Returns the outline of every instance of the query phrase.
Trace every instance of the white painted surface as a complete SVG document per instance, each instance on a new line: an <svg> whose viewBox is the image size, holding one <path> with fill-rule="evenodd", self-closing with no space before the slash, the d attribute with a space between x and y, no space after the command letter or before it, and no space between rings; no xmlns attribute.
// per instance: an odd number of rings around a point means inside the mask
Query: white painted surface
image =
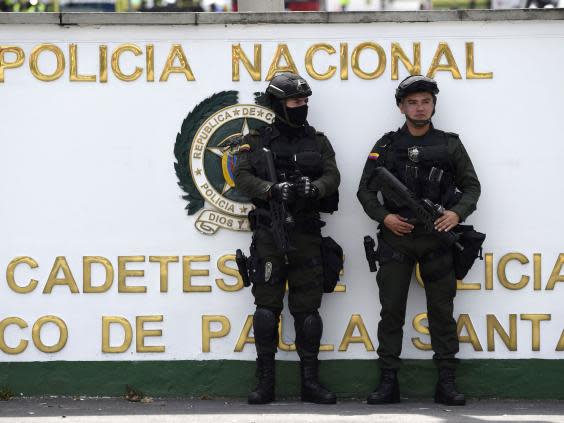
<svg viewBox="0 0 564 423"><path fill-rule="evenodd" d="M459 22L310 25L108 27L0 26L0 44L22 46L27 56L23 68L6 70L6 82L0 85L2 104L0 119L0 265L3 276L10 260L23 255L32 257L40 264L38 269L19 268L16 277L22 284L33 276L40 284L32 294L16 294L8 288L4 275L0 281L1 318L19 316L30 325L25 330L9 325L4 341L13 348L23 336L31 342L23 354L15 355L0 354L1 361L69 360L252 359L255 348L247 345L242 353L233 353L245 316L253 312L251 291L222 292L213 281L222 276L215 265L218 258L250 243L250 234L223 230L213 236L203 236L194 228L195 216L188 216L173 167L175 138L184 118L198 103L219 90L238 90L241 103L252 103L252 93L264 89L266 82L253 82L242 67L241 82L231 80L231 45L240 43L251 58L253 43L262 43L264 79L277 43L287 43L301 73L309 79L314 93L310 105L310 123L327 134L335 148L342 175L340 211L328 217L326 231L343 245L347 258L344 279L348 292L326 295L321 311L325 324L324 343L339 345L351 314L361 314L375 347L379 309L377 285L368 270L362 247L362 236L375 233L375 224L365 216L355 194L364 161L374 142L383 134L403 124L392 95L398 82L390 79L390 43L398 41L410 56L412 42L421 42L423 72L428 69L439 41L448 42L464 77L464 42L475 42L476 71L494 71L493 80L453 80L449 72L436 75L441 91L434 123L438 128L459 133L474 163L484 189L476 212L468 221L488 234L484 252L494 253L494 290L484 291L484 262L477 262L466 281L482 283L481 291L460 291L456 299L456 315L467 312L486 351L486 313L494 314L507 329L509 314L550 313L553 320L541 323L541 352L531 352L531 323L518 319L518 351L509 352L497 335L495 352L474 352L469 344L461 345L461 358L560 358L562 353L554 351L563 328L562 283L552 291L543 290L559 254L563 252L561 213L563 202L560 171L563 150L560 129L561 112L564 27L558 22ZM78 44L80 73L97 73L99 44L108 44L110 52L122 43L154 44L157 81L172 43L182 43L197 81L188 83L182 75L172 75L168 82L121 82L110 73L108 84L68 82L69 43ZM117 256L145 255L147 262L129 266L146 271L144 277L131 279L130 285L147 285L147 294L118 294L116 275L112 288L105 294L70 294L66 287L55 287L52 294L41 294L56 256L65 256L82 292L82 256L103 255L117 268ZM339 42L349 42L349 52L363 41L375 41L383 47L388 59L385 73L377 80L363 81L349 70L349 80L316 81L306 75L303 57L311 44L325 42L339 50ZM164 329L162 338L148 339L148 344L166 344L166 353L136 354L133 347L125 354L101 354L101 315L123 316L134 322L134 316L164 314L164 323L148 325ZM159 265L148 261L150 255L201 255L211 255L211 261L193 266L210 269L210 277L195 277L194 284L213 286L213 293L182 293L181 264L170 264L169 293L159 293ZM65 52L67 67L63 78L48 83L35 80L28 69L28 57L36 44L52 42ZM38 317L50 314L63 318L70 331L66 347L57 354L40 353L32 346L31 327ZM410 338L417 336L428 342L428 336L417 334L410 325L414 315L426 311L423 291L414 281L410 292L404 339L404 358L431 358L431 353L414 349ZM212 353L202 353L201 315L226 315L232 323L229 336L211 341ZM521 252L531 263L508 265L508 280L517 281L523 273L532 277L528 286L516 292L501 286L495 273L500 257L511 252ZM360 344L352 344L347 351L322 353L322 358L375 358ZM542 291L532 290L533 253L542 253ZM125 54L121 61L125 72L144 65L144 58ZM316 68L339 64L338 56L316 55ZM374 66L374 55L365 51L360 62L365 69ZM55 342L55 333L46 325L43 340L48 344ZM293 328L288 323L283 331L287 343L293 339ZM296 359L295 353L279 353L282 359ZM52 65L45 54L44 71ZM408 75L400 64L400 79Z"/></svg>

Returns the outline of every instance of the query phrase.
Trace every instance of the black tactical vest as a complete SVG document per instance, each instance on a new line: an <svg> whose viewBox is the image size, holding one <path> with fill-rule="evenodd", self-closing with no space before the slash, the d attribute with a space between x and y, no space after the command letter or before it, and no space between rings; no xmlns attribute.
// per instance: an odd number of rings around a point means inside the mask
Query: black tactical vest
<svg viewBox="0 0 564 423"><path fill-rule="evenodd" d="M320 177L323 172L323 161L320 144L317 138L317 133L313 127L307 125L303 131L302 136L296 139L289 139L282 133L273 138L273 129L270 125L258 129L258 141L252 154L251 163L256 176L265 180L269 180L265 159L262 151L263 147L271 150L273 154L275 167L277 172L278 182L286 182L295 183L299 177L306 176L314 180ZM304 199L298 198L292 208L294 210L331 212L337 210L338 194L337 195L334 208L325 206L327 199L318 200ZM252 199L256 207L267 208L267 203L257 199Z"/></svg>
<svg viewBox="0 0 564 423"><path fill-rule="evenodd" d="M446 208L452 207L458 200L454 183L454 171L448 153L448 137L453 135L431 128L429 132L419 140L406 133L406 129L387 134L389 141L385 161L386 167L419 198L427 198L433 202L442 205ZM406 212L386 202L386 207L393 212Z"/></svg>

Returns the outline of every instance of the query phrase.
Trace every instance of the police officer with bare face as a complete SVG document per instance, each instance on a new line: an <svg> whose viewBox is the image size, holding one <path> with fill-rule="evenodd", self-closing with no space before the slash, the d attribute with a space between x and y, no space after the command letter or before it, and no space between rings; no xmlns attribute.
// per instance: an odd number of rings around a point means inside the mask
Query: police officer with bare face
<svg viewBox="0 0 564 423"><path fill-rule="evenodd" d="M384 196L382 204L378 198L378 190L369 189L369 184L374 168L384 166L419 198L426 198L444 207L445 211L434 223L436 231L452 231L474 211L480 194L480 184L471 161L457 134L437 130L432 123L439 89L435 80L416 74L402 81L396 91L396 104L407 119L402 128L384 135L373 147L364 168L357 195L366 213L379 223L378 246L376 253L380 266L377 277L381 307L381 319L378 326L380 381L378 388L366 398L369 404L395 403L400 401L397 373L399 369L407 296L414 266L418 261L425 289L429 327L434 354L433 358L439 372L435 395L435 402L451 405L465 405L465 397L455 386L456 353L459 349L456 323L453 317L453 304L457 282L454 269L453 249L445 247L436 234L427 232L409 209L399 207Z"/></svg>
<svg viewBox="0 0 564 423"><path fill-rule="evenodd" d="M288 305L293 317L296 335L296 348L300 359L301 377L301 400L323 404L335 404L336 396L319 383L318 376L318 356L323 326L319 311L324 290L324 275L327 255L322 254L324 239L321 235L321 227L326 224L320 220L320 212L334 212L337 207L337 190L340 180L333 149L327 137L307 123L308 100L312 92L307 82L298 75L291 73L280 73L273 78L266 90L266 100L276 116L273 124L251 131L241 140L234 174L237 189L250 198L256 208L248 215L253 233L249 271L256 307L253 322L257 359L258 385L248 398L249 404L262 404L272 402L275 398L275 355L279 341L278 330L287 280L289 292ZM284 219L291 223L284 227L284 236L288 237L291 248L284 252L277 244L273 226L272 202L283 204L287 214ZM269 165L265 151L271 152L276 175L276 182L269 176Z"/></svg>

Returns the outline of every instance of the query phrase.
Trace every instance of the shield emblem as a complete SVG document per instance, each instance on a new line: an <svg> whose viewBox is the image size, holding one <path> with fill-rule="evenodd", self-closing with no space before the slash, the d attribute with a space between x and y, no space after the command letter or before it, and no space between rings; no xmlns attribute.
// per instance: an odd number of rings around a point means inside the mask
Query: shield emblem
<svg viewBox="0 0 564 423"><path fill-rule="evenodd" d="M418 163L420 160L420 155L421 153L418 147L416 146L408 148L408 156L411 161L415 163Z"/></svg>

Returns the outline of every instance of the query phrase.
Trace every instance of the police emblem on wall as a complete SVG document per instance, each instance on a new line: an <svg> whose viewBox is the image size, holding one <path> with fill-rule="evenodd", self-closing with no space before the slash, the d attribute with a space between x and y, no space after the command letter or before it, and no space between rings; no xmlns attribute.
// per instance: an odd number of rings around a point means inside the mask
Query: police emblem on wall
<svg viewBox="0 0 564 423"><path fill-rule="evenodd" d="M201 102L191 111L183 122L180 133L177 135L174 152L176 158L175 169L181 187L185 193L183 197L187 202L186 210L190 216L199 212L195 224L197 230L204 234L213 235L221 228L240 231L250 231L247 215L252 206L248 198L237 191L232 177L240 138L251 130L273 122L274 114L271 110L256 104L238 104L238 91L224 91L215 94ZM212 207L204 208L205 204Z"/></svg>

